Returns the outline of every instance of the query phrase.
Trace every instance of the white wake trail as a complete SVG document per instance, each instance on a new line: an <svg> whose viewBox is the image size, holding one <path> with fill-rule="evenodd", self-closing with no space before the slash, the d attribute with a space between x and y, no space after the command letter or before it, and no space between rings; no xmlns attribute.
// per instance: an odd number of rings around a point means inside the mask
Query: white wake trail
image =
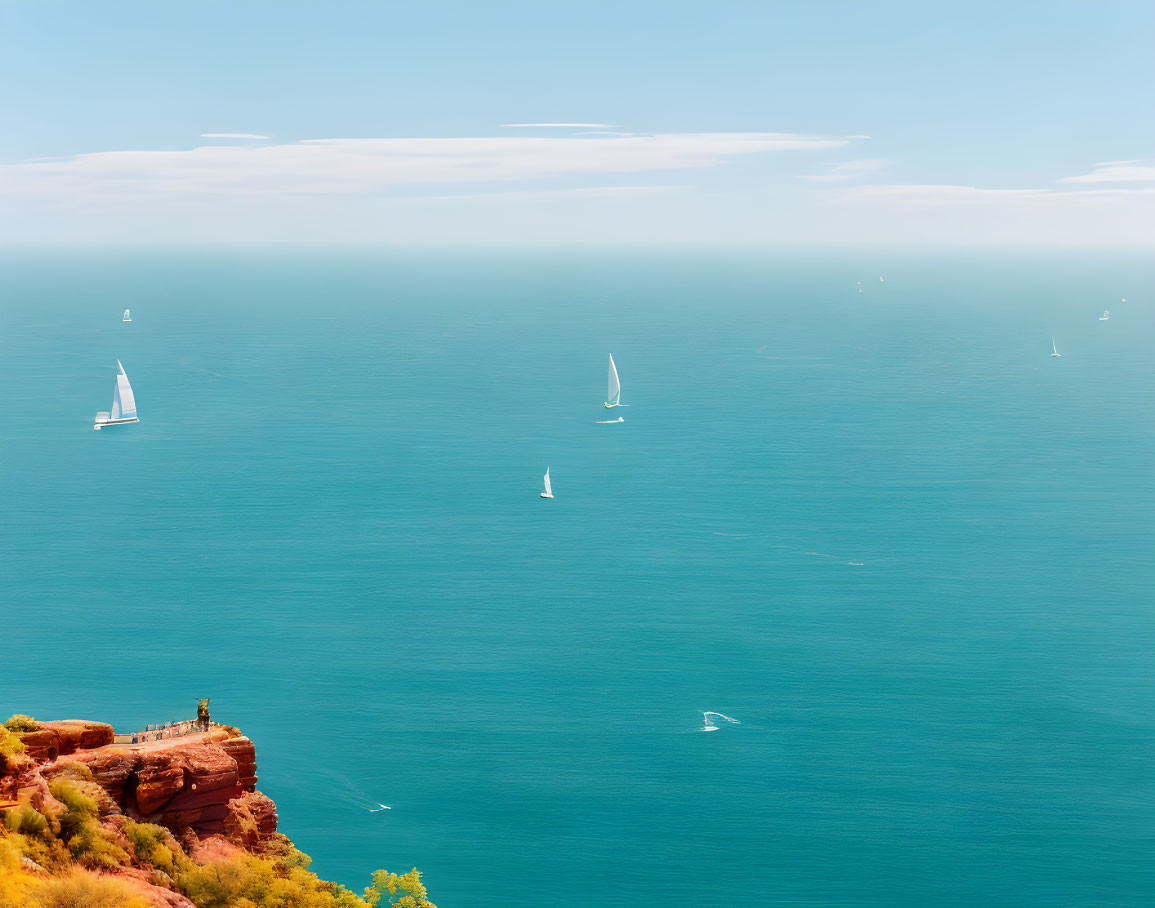
<svg viewBox="0 0 1155 908"><path fill-rule="evenodd" d="M703 726L701 730L705 732L718 730L719 726L712 724L710 720L711 716L717 717L726 721L732 724L743 724L738 720L715 711L703 711Z"/></svg>

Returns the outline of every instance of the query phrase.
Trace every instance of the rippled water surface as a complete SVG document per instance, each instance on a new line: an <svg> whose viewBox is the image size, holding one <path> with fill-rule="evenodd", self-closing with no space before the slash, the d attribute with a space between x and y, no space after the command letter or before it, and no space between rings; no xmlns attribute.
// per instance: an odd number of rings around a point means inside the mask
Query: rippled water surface
<svg viewBox="0 0 1155 908"><path fill-rule="evenodd" d="M279 804L281 823L322 874L360 888L373 868L422 868L433 899L445 906L865 904L1150 904L1155 837L1153 548L1155 405L1155 264L1149 254L518 250L397 252L236 250L6 251L0 261L0 345L9 389L0 453L1 711L110 720L123 730L191 715L198 697L257 741L261 788ZM110 407L117 358L135 386L141 424L93 433L92 415ZM621 371L624 423L602 426L607 353ZM703 734L703 710L739 719ZM556 500L537 497L548 464Z"/></svg>

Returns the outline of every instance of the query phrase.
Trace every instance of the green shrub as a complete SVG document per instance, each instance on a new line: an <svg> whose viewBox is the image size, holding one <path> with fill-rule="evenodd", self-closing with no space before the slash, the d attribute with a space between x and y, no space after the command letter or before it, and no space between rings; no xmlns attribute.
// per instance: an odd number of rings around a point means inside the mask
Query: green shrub
<svg viewBox="0 0 1155 908"><path fill-rule="evenodd" d="M49 827L49 823L46 817L30 805L22 804L17 807L8 809L5 813L5 823L8 829L16 833L35 836L42 836Z"/></svg>
<svg viewBox="0 0 1155 908"><path fill-rule="evenodd" d="M130 820L125 824L124 831L131 844L138 862L144 864L150 864L171 877L178 870L180 849L168 830L159 825L135 822Z"/></svg>
<svg viewBox="0 0 1155 908"><path fill-rule="evenodd" d="M91 866L109 868L119 867L128 862L128 855L116 842L112 835L98 823L99 806L97 799L82 791L79 786L87 784L65 779L55 779L49 785L52 795L66 807L65 813L59 817L60 829L59 836L74 859Z"/></svg>

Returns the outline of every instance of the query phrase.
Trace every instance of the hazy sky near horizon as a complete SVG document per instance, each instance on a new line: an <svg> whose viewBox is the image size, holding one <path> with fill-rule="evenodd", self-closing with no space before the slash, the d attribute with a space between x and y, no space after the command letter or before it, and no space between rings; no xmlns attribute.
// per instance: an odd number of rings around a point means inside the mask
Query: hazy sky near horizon
<svg viewBox="0 0 1155 908"><path fill-rule="evenodd" d="M931 4L916 2L528 2L359 2L43 3L1 2L0 241L63 242L534 242L859 242L1145 244L1155 243L1155 5L1145 0Z"/></svg>

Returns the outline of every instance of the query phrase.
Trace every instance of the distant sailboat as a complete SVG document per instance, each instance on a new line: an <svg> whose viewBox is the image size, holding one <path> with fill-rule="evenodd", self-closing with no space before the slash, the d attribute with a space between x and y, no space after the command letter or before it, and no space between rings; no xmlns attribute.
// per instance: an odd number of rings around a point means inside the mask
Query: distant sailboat
<svg viewBox="0 0 1155 908"><path fill-rule="evenodd" d="M859 293L863 293L862 288L861 281L857 281L857 292Z"/></svg>
<svg viewBox="0 0 1155 908"><path fill-rule="evenodd" d="M604 405L608 408L623 406L620 402L621 387L618 373L612 355L610 353L608 368L608 390L607 399Z"/></svg>
<svg viewBox="0 0 1155 908"><path fill-rule="evenodd" d="M1063 354L1058 353L1054 338L1052 335L1052 340L1053 352L1050 357L1061 357Z"/></svg>
<svg viewBox="0 0 1155 908"><path fill-rule="evenodd" d="M879 279L880 283L883 283L884 281L884 280L883 276L880 276Z"/></svg>
<svg viewBox="0 0 1155 908"><path fill-rule="evenodd" d="M122 318L122 322L127 323L132 321L131 315L130 313L130 309L125 309Z"/></svg>
<svg viewBox="0 0 1155 908"><path fill-rule="evenodd" d="M612 419L608 420L595 421L599 424L612 424L621 423L625 421L621 416L616 419Z"/></svg>
<svg viewBox="0 0 1155 908"><path fill-rule="evenodd" d="M111 412L100 412L95 416L94 429L99 430L107 426L139 422L132 388L122 365L118 359L118 370L114 392L114 399Z"/></svg>
<svg viewBox="0 0 1155 908"><path fill-rule="evenodd" d="M1098 320L1103 321L1109 320L1109 310L1104 310L1103 315Z"/></svg>
<svg viewBox="0 0 1155 908"><path fill-rule="evenodd" d="M553 499L554 495L552 494L549 470L547 465L547 470L544 476L544 490L540 495L541 498L546 499Z"/></svg>

